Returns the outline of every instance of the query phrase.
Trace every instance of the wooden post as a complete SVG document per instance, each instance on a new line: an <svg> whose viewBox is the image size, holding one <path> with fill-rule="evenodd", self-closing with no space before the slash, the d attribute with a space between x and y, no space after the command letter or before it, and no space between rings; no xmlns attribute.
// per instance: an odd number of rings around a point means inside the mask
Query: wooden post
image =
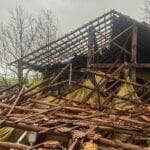
<svg viewBox="0 0 150 150"><path fill-rule="evenodd" d="M95 32L95 30L93 26L91 26L90 28L89 26L88 37L88 47L87 62L87 67L92 63L94 62L94 53L97 46Z"/></svg>
<svg viewBox="0 0 150 150"><path fill-rule="evenodd" d="M137 64L137 27L136 24L133 28L132 33L132 52L131 61L133 65L134 66ZM131 77L133 81L136 81L136 67L134 67L130 68L132 69L131 72Z"/></svg>
<svg viewBox="0 0 150 150"><path fill-rule="evenodd" d="M69 76L69 86L71 86L72 76L72 63L70 63L70 67Z"/></svg>

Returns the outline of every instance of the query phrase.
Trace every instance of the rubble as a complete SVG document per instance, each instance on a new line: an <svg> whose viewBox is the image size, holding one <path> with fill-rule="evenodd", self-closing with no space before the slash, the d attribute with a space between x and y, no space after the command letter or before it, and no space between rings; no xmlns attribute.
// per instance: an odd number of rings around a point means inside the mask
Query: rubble
<svg viewBox="0 0 150 150"><path fill-rule="evenodd" d="M125 29L118 33L115 28L115 36L108 42L107 38L103 38L97 50L96 45L95 36L92 31L90 32L94 38L88 38L88 52L86 66L79 62L77 66L70 60L64 63L54 71L45 76L47 77L39 83L33 86L28 88L23 85L19 92L10 94L10 89L16 88L18 84L9 88L3 89L0 93L6 92L9 95L1 98L0 106L1 110L0 117L0 123L1 127L0 132L0 147L18 149L67 149L72 150L77 149L96 150L98 149L103 150L108 149L113 150L117 149L130 150L150 150L150 113L149 94L150 82L146 80L137 77L139 67L141 69L148 68L148 64L144 65L136 62L137 44L137 28L135 28L135 23L141 27L145 28L145 26L131 19L125 17L127 20L128 28L125 23ZM121 53L121 55L123 51L124 57L130 55L131 61L122 60L114 56L109 64L97 62L95 60L98 52L104 48L109 49L107 43L117 42L116 39L120 42L119 44L115 44ZM121 37L126 33L125 40L130 29L134 29L131 32L133 35L130 41L131 50L124 48L121 44ZM18 143L12 139L12 135L19 135L20 143ZM110 13L97 19L104 18ZM122 15L116 12L120 16L122 21ZM29 65L33 67L33 63ZM27 134L23 133L27 130ZM113 15L116 15L113 10Z"/></svg>

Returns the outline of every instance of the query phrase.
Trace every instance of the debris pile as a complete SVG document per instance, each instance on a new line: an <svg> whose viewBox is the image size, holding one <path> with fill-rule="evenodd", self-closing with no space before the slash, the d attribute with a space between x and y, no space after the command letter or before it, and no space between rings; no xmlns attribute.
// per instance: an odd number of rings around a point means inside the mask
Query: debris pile
<svg viewBox="0 0 150 150"><path fill-rule="evenodd" d="M53 42L34 51L21 59L23 63L23 69L32 69L42 73L44 79L39 83L30 87L26 87L23 82L7 88L0 91L1 96L0 109L0 147L8 149L41 149L96 150L113 150L117 149L124 150L150 150L150 84L149 80L150 70L150 55L149 51L150 28L144 24L134 20L127 16L113 10L101 16ZM19 66L20 59L10 63L13 65Z"/></svg>
<svg viewBox="0 0 150 150"><path fill-rule="evenodd" d="M26 89L24 85L17 95L8 97L0 103L1 113L0 115L1 121L0 140L1 138L0 146L5 148L26 149L36 149L40 148L51 149L67 149L71 150L76 149L125 149L138 150L143 149L147 150L150 142L150 105L145 103L144 102L149 90L149 82L142 84L130 81L127 74L126 63L117 69L113 70L112 74L98 71L93 71L89 69L85 69L79 70L89 75L82 81L68 81L70 80L59 81L60 77L67 71L68 65L58 74L52 78L49 78L34 86L34 87ZM10 143L12 134L21 134L17 140L25 133L27 134L21 139L20 144ZM64 90L61 95L51 92L43 93L43 89L50 91L57 88L58 89L63 88ZM120 78L120 73L124 73L125 78ZM145 93L141 95L138 94L145 89ZM24 141L24 140L28 135L28 140ZM46 83L46 86L40 87ZM20 132L16 133L19 128Z"/></svg>

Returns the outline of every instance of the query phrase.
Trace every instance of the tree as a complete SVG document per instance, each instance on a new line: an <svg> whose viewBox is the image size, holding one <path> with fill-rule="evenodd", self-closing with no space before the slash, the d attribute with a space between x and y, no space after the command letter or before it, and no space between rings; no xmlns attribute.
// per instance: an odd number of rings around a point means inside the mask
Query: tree
<svg viewBox="0 0 150 150"><path fill-rule="evenodd" d="M40 46L46 44L50 42L56 38L57 30L55 19L51 11L49 10L41 11L39 15L37 16L32 15L34 14L30 14L21 6L17 6L16 8L11 10L10 13L9 21L5 23L1 23L0 28L0 50L1 56L0 60L2 65L5 70L10 70L6 72L10 72L8 73L13 74L17 77L19 82L23 81L23 75L24 77L23 68L23 64L22 59L25 55L34 50ZM18 62L17 71L15 67L8 68L7 64L12 61L18 59Z"/></svg>
<svg viewBox="0 0 150 150"><path fill-rule="evenodd" d="M38 17L38 30L37 34L38 42L40 45L45 45L51 42L56 39L58 29L57 28L58 24L57 23L57 19L53 14L50 9L45 9L47 10L42 10Z"/></svg>
<svg viewBox="0 0 150 150"><path fill-rule="evenodd" d="M58 25L58 22L56 16L54 16L54 15L50 9L44 9L46 10L41 10L41 12L38 16L38 20L37 22L38 26L37 39L37 46L38 44L40 48L41 45L46 45L55 40L57 36L58 28L57 29ZM49 50L49 46L45 49L48 50Z"/></svg>
<svg viewBox="0 0 150 150"><path fill-rule="evenodd" d="M145 21L149 23L150 23L150 0L145 0L144 9L143 8L144 11Z"/></svg>

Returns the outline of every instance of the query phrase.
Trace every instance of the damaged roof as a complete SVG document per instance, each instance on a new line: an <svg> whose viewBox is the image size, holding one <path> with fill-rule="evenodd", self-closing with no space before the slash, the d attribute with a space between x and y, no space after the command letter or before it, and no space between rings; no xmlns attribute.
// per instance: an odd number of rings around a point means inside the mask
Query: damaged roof
<svg viewBox="0 0 150 150"><path fill-rule="evenodd" d="M149 44L150 40L150 27L146 23L142 23L135 20L114 10L110 10L112 11L106 13L99 17L87 23L73 31L54 41L28 54L22 58L23 66L24 69L29 68L40 71L55 64L64 62L70 60L74 57L74 54L79 55L86 55L88 50L88 32L90 27L93 27L95 31L96 40L99 52L103 57L104 59L100 58L99 62L104 63L107 59L111 64L119 56L120 52L120 47L126 49L128 60L131 60L129 55L131 50L131 35L132 27L136 24L138 28L138 43L137 47L138 51L137 56L137 62L142 63L150 63L149 56L150 58L150 50L149 52L150 46ZM127 32L118 39L115 38L120 34L125 31ZM13 65L17 65L18 61L16 60L10 64ZM106 46L107 48L105 51L103 50ZM116 44L112 43L113 40ZM111 52L107 50L109 48Z"/></svg>

